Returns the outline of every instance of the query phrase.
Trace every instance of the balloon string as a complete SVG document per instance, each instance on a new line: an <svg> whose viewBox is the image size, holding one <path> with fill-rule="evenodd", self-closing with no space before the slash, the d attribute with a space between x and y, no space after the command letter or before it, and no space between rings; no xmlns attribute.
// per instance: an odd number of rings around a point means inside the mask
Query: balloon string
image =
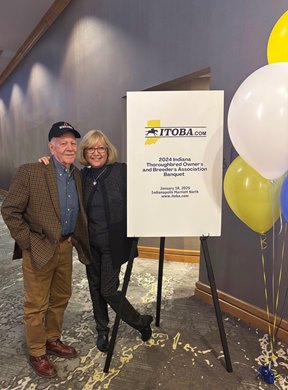
<svg viewBox="0 0 288 390"><path fill-rule="evenodd" d="M280 225L279 236L281 234L283 227L282 213L280 211Z"/></svg>
<svg viewBox="0 0 288 390"><path fill-rule="evenodd" d="M281 261L279 273L278 283L278 287L276 299L276 310L274 318L273 331L273 342L275 342L276 334L276 327L277 317L277 313L279 302L280 288L282 280L283 266L284 261L285 245L285 241L287 230L287 224L285 224L284 237L282 246L281 257Z"/></svg>
<svg viewBox="0 0 288 390"><path fill-rule="evenodd" d="M273 223L272 232L272 309L273 317L275 318L276 313L275 302L275 279L276 281L275 272L275 228L275 224ZM273 200L273 196L272 199L271 203L272 207L272 214L273 222L274 222L274 213ZM273 188L272 186L272 190L273 192ZM273 336L274 338L274 334L273 332Z"/></svg>
<svg viewBox="0 0 288 390"><path fill-rule="evenodd" d="M267 249L266 235L261 233L260 238L261 254L263 273L264 289L266 304L266 310L268 326L268 332L270 343L271 352L271 356L274 357L273 346L274 345L272 341L272 333L270 319L270 315L268 297L267 281L265 269L265 263L264 250ZM270 361L266 362L269 363L269 368L271 365L271 361L269 362Z"/></svg>
<svg viewBox="0 0 288 390"><path fill-rule="evenodd" d="M278 287L276 292L276 277L275 254L275 224L273 224L272 233L272 295L273 317L272 345L274 346L271 348L272 358L272 362L276 356L274 354L274 348L276 336L277 313L278 309L281 282L282 278L283 264L284 255L285 241L283 241L280 267L278 277ZM277 207L273 201L277 198L273 195L271 200L273 223L275 219L275 208ZM275 190L275 181L272 181L272 191ZM281 210L279 206L277 210L281 216ZM281 229L282 232L282 226ZM286 229L286 225L285 228Z"/></svg>
<svg viewBox="0 0 288 390"><path fill-rule="evenodd" d="M271 190L272 190L271 199L271 212L273 220L272 235L272 304L273 308L272 312L274 316L274 321L275 321L277 310L277 297L275 300L276 292L276 275L275 270L276 272L275 261L275 227L276 213L277 215L281 214L281 210L279 205L275 201L277 197L276 198L276 193L277 189L275 184L275 180L271 180L272 185ZM279 295L279 285L278 283L278 288L277 295ZM277 214L276 211L276 207L277 209Z"/></svg>
<svg viewBox="0 0 288 390"><path fill-rule="evenodd" d="M286 292L284 298L280 315L280 320L277 326L277 328L275 334L275 338L276 338L283 318L284 309L286 304L288 289L288 288L286 288ZM283 241L281 259L284 263L285 244L287 231L287 224L286 222L285 227ZM281 265L281 279L282 277L282 263Z"/></svg>
<svg viewBox="0 0 288 390"><path fill-rule="evenodd" d="M275 261L275 225L273 222L272 231L272 271L271 275L272 279L272 307L273 321L272 342L274 347L275 339L275 325L277 309L277 305L275 297L276 295L276 275L275 270L276 272ZM272 201L275 199L274 193L273 195L273 190L275 190L275 182L273 179L272 184L272 186L271 191L272 189L271 204L271 210L273 221L274 223L275 219L275 202Z"/></svg>

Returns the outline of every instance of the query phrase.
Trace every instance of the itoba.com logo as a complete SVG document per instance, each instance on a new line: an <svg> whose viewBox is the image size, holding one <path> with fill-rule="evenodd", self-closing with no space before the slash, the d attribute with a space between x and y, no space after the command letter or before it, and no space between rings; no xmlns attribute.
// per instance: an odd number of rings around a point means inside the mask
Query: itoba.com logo
<svg viewBox="0 0 288 390"><path fill-rule="evenodd" d="M177 137L198 137L203 138L207 137L207 126L161 126L160 120L148 120L145 129L145 144L149 145L150 144L154 144L162 138L169 139Z"/></svg>

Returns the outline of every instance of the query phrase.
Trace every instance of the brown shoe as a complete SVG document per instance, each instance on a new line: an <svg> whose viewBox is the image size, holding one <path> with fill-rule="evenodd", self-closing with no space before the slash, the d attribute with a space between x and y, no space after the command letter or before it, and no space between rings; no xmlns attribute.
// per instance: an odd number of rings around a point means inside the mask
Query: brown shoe
<svg viewBox="0 0 288 390"><path fill-rule="evenodd" d="M30 354L29 358L29 362L32 367L39 376L49 378L54 377L58 374L57 373L56 369L52 363L51 363L46 355L43 355L39 357L31 356Z"/></svg>
<svg viewBox="0 0 288 390"><path fill-rule="evenodd" d="M46 353L49 354L55 355L59 357L66 358L73 358L77 356L77 353L74 347L66 345L59 339L55 340L57 341L51 341L47 340L46 345Z"/></svg>

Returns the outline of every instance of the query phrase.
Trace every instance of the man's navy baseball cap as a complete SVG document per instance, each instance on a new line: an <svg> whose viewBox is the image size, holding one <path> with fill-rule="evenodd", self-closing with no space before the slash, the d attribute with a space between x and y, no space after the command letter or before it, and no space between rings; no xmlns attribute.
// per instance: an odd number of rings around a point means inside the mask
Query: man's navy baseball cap
<svg viewBox="0 0 288 390"><path fill-rule="evenodd" d="M52 138L62 136L64 133L69 132L73 133L76 138L81 138L81 136L79 132L70 124L66 122L60 121L62 122L57 122L53 124L49 132L48 137L49 142L50 142Z"/></svg>

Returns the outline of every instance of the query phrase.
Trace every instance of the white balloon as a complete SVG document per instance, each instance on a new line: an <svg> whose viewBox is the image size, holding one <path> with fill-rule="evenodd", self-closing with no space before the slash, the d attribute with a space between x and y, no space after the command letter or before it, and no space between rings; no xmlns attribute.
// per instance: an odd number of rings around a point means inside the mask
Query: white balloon
<svg viewBox="0 0 288 390"><path fill-rule="evenodd" d="M231 140L236 150L242 158L265 178L272 180L281 176L288 170L288 62L279 62L270 64L260 68L245 79L236 92L230 104L228 115L228 129Z"/></svg>

